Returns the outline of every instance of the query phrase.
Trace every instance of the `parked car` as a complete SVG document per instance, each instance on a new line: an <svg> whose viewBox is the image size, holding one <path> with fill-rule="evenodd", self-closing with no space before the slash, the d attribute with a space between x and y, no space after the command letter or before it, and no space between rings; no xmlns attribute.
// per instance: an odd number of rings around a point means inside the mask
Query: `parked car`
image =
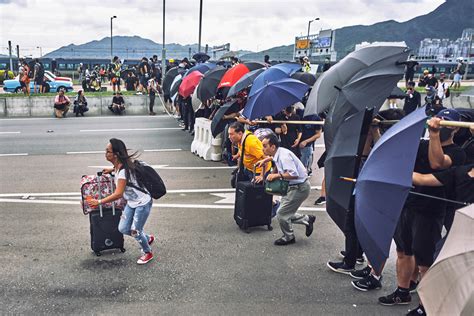
<svg viewBox="0 0 474 316"><path fill-rule="evenodd" d="M73 91L73 85L72 81L56 79L46 74L45 72L44 82L45 88L45 92L56 92L63 88L67 92ZM20 93L22 92L20 83L18 75L16 78L9 80L5 80L3 88L5 92ZM34 92L34 80L31 78L30 85L31 94Z"/></svg>
<svg viewBox="0 0 474 316"><path fill-rule="evenodd" d="M46 70L45 71L45 77L49 77L47 78L51 80L62 81L68 81L72 82L72 79L68 77L61 77L57 76L51 72Z"/></svg>

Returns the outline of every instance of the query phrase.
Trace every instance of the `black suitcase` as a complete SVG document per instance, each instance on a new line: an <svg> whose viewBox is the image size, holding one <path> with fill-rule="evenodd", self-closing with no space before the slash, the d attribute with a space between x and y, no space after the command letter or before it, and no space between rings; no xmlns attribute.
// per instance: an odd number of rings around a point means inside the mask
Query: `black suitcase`
<svg viewBox="0 0 474 316"><path fill-rule="evenodd" d="M267 226L268 230L272 230L271 222L272 216L272 196L266 193L262 184L255 184L250 181L239 181L236 186L236 193L234 213L234 218L237 224L240 228L248 233L250 232L249 228L259 226Z"/></svg>
<svg viewBox="0 0 474 316"><path fill-rule="evenodd" d="M102 251L110 249L120 249L121 252L125 252L123 234L118 229L118 225L123 211L116 209L115 210L103 208L102 212L97 211L89 213L90 223L91 245L92 249L97 256L100 256Z"/></svg>

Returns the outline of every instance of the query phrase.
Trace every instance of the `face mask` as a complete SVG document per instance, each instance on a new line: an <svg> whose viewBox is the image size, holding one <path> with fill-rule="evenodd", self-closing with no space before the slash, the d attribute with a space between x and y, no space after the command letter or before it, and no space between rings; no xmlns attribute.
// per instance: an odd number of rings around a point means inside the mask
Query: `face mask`
<svg viewBox="0 0 474 316"><path fill-rule="evenodd" d="M443 142L449 140L453 131L452 129L446 127L442 127L440 130L440 141Z"/></svg>

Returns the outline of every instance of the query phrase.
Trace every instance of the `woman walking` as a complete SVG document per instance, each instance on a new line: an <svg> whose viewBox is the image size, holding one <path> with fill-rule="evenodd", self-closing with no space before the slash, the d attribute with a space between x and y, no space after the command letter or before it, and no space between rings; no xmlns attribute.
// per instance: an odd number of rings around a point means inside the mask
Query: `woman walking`
<svg viewBox="0 0 474 316"><path fill-rule="evenodd" d="M115 172L116 189L112 194L102 199L97 200L93 199L88 202L90 206L94 207L98 205L114 201L122 197L127 201L127 203L119 223L119 231L125 235L131 236L135 238L142 248L143 254L137 261L138 264L146 264L154 258L150 247L155 238L153 235L147 235L144 231L144 227L151 210L153 200L150 195L134 187L141 187L136 178L134 161L137 156L136 153L129 155L125 144L119 139L112 138L106 148L105 158L113 164L113 168L103 170L104 173L108 173Z"/></svg>

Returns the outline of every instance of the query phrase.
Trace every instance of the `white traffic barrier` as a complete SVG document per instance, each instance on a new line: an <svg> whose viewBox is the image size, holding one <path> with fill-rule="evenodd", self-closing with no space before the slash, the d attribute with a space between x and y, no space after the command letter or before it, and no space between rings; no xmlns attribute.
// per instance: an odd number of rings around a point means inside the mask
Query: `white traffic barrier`
<svg viewBox="0 0 474 316"><path fill-rule="evenodd" d="M211 128L211 120L204 118L196 118L194 129L194 139L191 145L191 152L201 157L205 160L220 161L222 158L222 134L218 135L216 138L212 137Z"/></svg>

